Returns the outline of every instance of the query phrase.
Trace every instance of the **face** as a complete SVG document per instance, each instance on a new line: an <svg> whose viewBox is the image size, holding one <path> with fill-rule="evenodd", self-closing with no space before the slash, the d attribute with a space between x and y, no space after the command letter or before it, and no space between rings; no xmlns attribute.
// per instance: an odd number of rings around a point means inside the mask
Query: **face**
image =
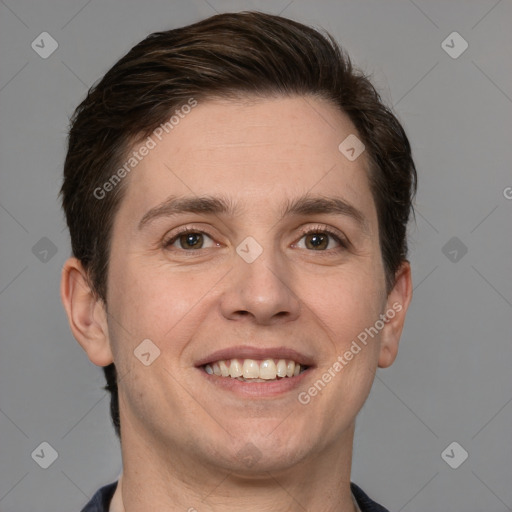
<svg viewBox="0 0 512 512"><path fill-rule="evenodd" d="M311 459L339 443L352 441L354 419L370 391L376 367L390 365L395 356L408 298L408 273L399 276L394 290L388 296L380 248L377 213L369 186L366 153L351 162L337 147L348 135L357 133L349 118L329 103L318 99L295 97L244 102L210 101L200 103L152 148L127 178L127 190L114 221L108 283L108 346L118 371L122 431L158 448L159 457L183 455L204 465L238 471L279 470Z"/></svg>

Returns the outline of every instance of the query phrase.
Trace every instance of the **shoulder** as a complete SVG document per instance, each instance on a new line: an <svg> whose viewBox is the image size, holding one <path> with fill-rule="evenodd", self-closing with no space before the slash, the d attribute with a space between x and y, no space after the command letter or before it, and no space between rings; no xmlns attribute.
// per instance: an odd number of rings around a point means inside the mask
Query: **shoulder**
<svg viewBox="0 0 512 512"><path fill-rule="evenodd" d="M82 512L108 512L111 501L117 486L117 481L100 488L91 499L81 511Z"/></svg>
<svg viewBox="0 0 512 512"><path fill-rule="evenodd" d="M351 489L353 494L356 499L357 503L360 508L361 512L389 512L389 511L368 497L366 493L354 483L351 483Z"/></svg>

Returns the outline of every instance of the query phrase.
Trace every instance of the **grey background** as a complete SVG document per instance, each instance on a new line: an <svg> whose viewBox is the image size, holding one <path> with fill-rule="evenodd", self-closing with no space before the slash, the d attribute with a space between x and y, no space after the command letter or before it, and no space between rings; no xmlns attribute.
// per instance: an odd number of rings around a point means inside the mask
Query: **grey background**
<svg viewBox="0 0 512 512"><path fill-rule="evenodd" d="M69 116L91 86L133 45L151 32L182 26L219 12L253 9L277 13L330 31L348 51L358 66L372 75L386 102L393 107L410 137L419 174L416 223L411 223L410 243L415 291L397 361L390 369L378 371L373 390L357 421L352 479L391 511L428 512L445 510L499 512L512 509L512 361L510 320L512 309L511 263L512 131L512 4L511 0L467 1L244 1L199 0L187 1L26 1L0 0L0 143L1 177L0 201L1 257L0 282L1 334L0 383L0 511L5 512L80 510L97 488L116 479L121 471L120 451L110 420L102 370L92 364L71 335L59 296L60 269L71 251L58 199ZM47 469L42 469L30 455L45 440L58 452L58 459ZM453 470L440 455L455 440L470 454L461 466ZM30 45L45 30L60 46L51 56L43 60ZM467 50L455 60L440 45L455 30L470 44ZM449 454L455 462L461 453L458 448Z"/></svg>

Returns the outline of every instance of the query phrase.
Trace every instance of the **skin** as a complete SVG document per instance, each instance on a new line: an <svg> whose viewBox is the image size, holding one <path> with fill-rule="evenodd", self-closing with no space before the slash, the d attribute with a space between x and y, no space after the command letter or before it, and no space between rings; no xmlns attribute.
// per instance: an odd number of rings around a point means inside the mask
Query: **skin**
<svg viewBox="0 0 512 512"><path fill-rule="evenodd" d="M397 273L395 286L387 295L378 234L377 214L369 186L366 153L351 162L337 149L341 141L357 131L347 116L326 101L307 96L246 101L211 100L199 103L141 162L126 179L127 192L114 221L106 308L90 291L80 261L70 257L63 268L61 294L73 334L94 364L104 366L114 361L118 370L122 441L123 474L110 509L115 511L164 510L230 511L234 510L287 511L355 511L349 487L355 419L370 391L377 367L386 368L394 362L412 290L409 263L405 261ZM242 397L212 384L194 365L201 358L217 350L243 344L267 347L287 346L314 358L314 367L295 390L273 397ZM236 215L189 213L156 219L140 231L137 224L146 212L171 196L222 195L241 207ZM402 308L306 406L297 401L298 392L307 391L350 347L353 340L396 303ZM329 213L280 217L284 202L306 194L344 199L364 215L366 231L350 216ZM202 248L192 250L183 238L165 249L164 242L181 226L192 226L196 233L205 230ZM322 228L332 228L350 241L345 249L333 238L319 249L310 244L315 235L303 235L301 227L322 233ZM134 356L134 349L147 337L160 349L160 356L147 367ZM248 263L236 253L236 247L250 235L264 250L254 262ZM239 453L249 446L258 455L251 466Z"/></svg>

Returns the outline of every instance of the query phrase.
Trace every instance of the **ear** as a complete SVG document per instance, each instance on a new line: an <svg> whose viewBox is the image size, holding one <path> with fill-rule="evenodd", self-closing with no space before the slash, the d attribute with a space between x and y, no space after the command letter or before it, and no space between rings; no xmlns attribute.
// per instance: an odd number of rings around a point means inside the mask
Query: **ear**
<svg viewBox="0 0 512 512"><path fill-rule="evenodd" d="M108 331L107 314L103 301L95 297L87 279L87 274L78 258L69 258L65 263L62 270L60 292L62 302L66 311L71 330L75 338L87 354L91 362L99 366L106 366L113 362L113 358L110 346Z"/></svg>
<svg viewBox="0 0 512 512"><path fill-rule="evenodd" d="M378 362L378 366L382 368L387 368L393 363L397 355L398 351L399 342L403 328L408 307L412 298L412 284L410 263L407 261L403 261L395 276L395 284L388 296L386 303L386 308L385 314L387 318L381 335L380 352Z"/></svg>

